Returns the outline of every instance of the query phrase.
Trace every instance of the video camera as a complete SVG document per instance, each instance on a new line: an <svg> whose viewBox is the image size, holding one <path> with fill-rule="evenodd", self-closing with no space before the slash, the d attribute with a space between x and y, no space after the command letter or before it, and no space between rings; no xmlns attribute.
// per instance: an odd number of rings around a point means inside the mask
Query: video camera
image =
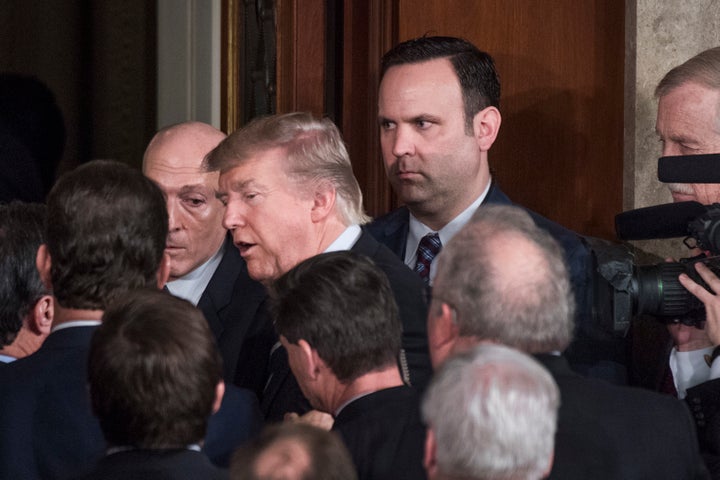
<svg viewBox="0 0 720 480"><path fill-rule="evenodd" d="M637 209L619 214L615 219L616 234L620 240L640 240L684 237L684 243L690 249L699 248L703 253L694 257L684 258L676 262L662 262L652 265L635 265L635 257L629 248L601 241L591 241L597 276L594 283L594 313L606 330L619 334L626 332L633 317L648 315L667 323L681 322L688 325L699 326L705 319L705 306L679 283L678 276L684 273L701 285L708 288L695 269L695 263L702 262L720 277L720 203L707 206L696 202L680 202ZM658 176L661 181L685 183L720 183L720 154L676 157L664 157L659 160Z"/></svg>

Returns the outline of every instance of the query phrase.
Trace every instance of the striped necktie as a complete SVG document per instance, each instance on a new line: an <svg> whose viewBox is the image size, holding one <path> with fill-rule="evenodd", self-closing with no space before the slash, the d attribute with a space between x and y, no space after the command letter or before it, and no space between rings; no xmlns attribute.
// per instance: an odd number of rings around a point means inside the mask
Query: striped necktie
<svg viewBox="0 0 720 480"><path fill-rule="evenodd" d="M417 251L417 261L414 270L423 280L427 286L429 284L429 280L430 266L434 258L439 252L441 248L441 242L438 233L431 233L424 236L419 243Z"/></svg>

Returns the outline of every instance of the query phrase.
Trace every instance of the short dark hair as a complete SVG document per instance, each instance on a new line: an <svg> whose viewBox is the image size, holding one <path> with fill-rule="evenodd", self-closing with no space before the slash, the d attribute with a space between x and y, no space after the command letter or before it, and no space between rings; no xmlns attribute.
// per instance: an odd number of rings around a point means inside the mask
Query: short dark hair
<svg viewBox="0 0 720 480"><path fill-rule="evenodd" d="M23 320L30 312L41 297L49 293L42 282L36 267L36 256L38 248L44 241L45 218L46 210L44 204L13 202L9 204L0 204L0 347L11 345L23 325Z"/></svg>
<svg viewBox="0 0 720 480"><path fill-rule="evenodd" d="M97 160L83 165L60 178L48 196L48 216L46 241L52 261L51 274L53 293L61 307L67 308L103 310L109 302L131 289L154 285L163 254L168 230L168 216L163 195L160 189L139 171L117 161Z"/></svg>
<svg viewBox="0 0 720 480"><path fill-rule="evenodd" d="M140 448L181 448L201 440L205 435L208 419L212 412L217 384L222 380L222 360L203 314L190 303L159 290L143 289L130 292L121 300L110 305L104 314L102 323L93 335L88 362L88 376L92 405L106 439L111 445L128 445Z"/></svg>
<svg viewBox="0 0 720 480"><path fill-rule="evenodd" d="M305 480L321 479L326 480L353 480L358 477L350 455L340 437L336 432L326 431L310 425L299 423L281 423L266 427L256 439L240 447L233 456L230 468L230 479L235 480L261 480L256 470L256 462L261 455L284 441L296 442L303 448L310 458L310 464L302 474L294 478ZM286 477L278 476L278 480ZM269 480L265 476L262 480Z"/></svg>
<svg viewBox="0 0 720 480"><path fill-rule="evenodd" d="M501 91L499 76L492 57L487 53L478 49L475 45L461 38L441 36L424 36L405 41L395 46L383 55L381 62L381 81L389 68L400 65L420 63L436 59L447 58L452 65L461 87L466 125L466 130L472 131L473 118L476 114L488 106L499 108Z"/></svg>
<svg viewBox="0 0 720 480"><path fill-rule="evenodd" d="M300 339L307 341L327 364L340 382L348 383L363 375L379 368L394 364L399 353L401 340L401 325L394 296L386 276L369 258L349 251L343 251L317 255L300 263L276 281L271 288L271 310L278 334L284 336L289 343L297 344Z"/></svg>

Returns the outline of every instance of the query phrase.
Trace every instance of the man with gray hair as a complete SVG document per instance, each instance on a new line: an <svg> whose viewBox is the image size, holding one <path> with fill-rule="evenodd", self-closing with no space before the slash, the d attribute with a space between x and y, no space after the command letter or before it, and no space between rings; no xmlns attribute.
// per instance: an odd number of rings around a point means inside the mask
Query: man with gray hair
<svg viewBox="0 0 720 480"><path fill-rule="evenodd" d="M223 224L232 234L235 245L246 262L250 278L268 285L302 261L324 252L348 250L368 256L381 268L388 278L400 310L403 332L399 364L405 380L422 391L429 378L431 370L427 348L426 322L427 310L423 296L424 286L421 280L388 249L360 227L369 219L363 211L362 194L353 172L349 156L337 127L328 119L319 120L306 113L293 113L256 119L221 142L206 158L207 170L220 172L218 198L226 205ZM280 421L285 413L309 408L288 368L285 350L278 346L271 357L270 377L262 396L261 405L267 419Z"/></svg>
<svg viewBox="0 0 720 480"><path fill-rule="evenodd" d="M615 386L599 380L582 377L572 372L562 353L572 340L574 302L560 246L547 232L536 226L528 214L517 207L489 205L476 212L471 220L448 244L440 254L428 321L429 343L433 365L437 367L453 354L469 350L482 341L500 343L533 355L548 369L559 386L561 401L555 447L555 459L550 478L587 479L706 478L707 472L700 457L691 417L685 405L673 398L637 389Z"/></svg>
<svg viewBox="0 0 720 480"><path fill-rule="evenodd" d="M470 352L458 355L447 361L433 379L422 405L423 417L428 426L425 454L425 466L429 478L435 480L456 478L506 480L535 480L546 477L551 470L559 400L558 388L551 376L537 361L515 350L500 345L484 344Z"/></svg>

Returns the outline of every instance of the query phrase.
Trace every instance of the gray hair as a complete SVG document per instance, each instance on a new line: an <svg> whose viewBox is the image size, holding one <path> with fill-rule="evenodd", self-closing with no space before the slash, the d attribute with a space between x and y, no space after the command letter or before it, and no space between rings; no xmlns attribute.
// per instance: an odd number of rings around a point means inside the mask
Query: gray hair
<svg viewBox="0 0 720 480"><path fill-rule="evenodd" d="M435 436L437 469L441 475L451 477L500 480L511 479L538 479L547 474L551 466L560 397L558 388L552 377L537 361L517 351L498 345L483 344L472 351L449 359L434 378L423 401L422 414Z"/></svg>
<svg viewBox="0 0 720 480"><path fill-rule="evenodd" d="M443 249L437 259L438 269L434 283L432 313L444 302L455 311L455 318L461 335L496 341L529 353L542 353L564 350L569 344L573 335L575 302L566 265L560 246L550 234L537 226L527 212L518 207L503 205L489 205L480 207L471 220ZM514 264L508 265L504 257L516 252Z"/></svg>
<svg viewBox="0 0 720 480"><path fill-rule="evenodd" d="M675 88L687 82L694 82L714 90L720 90L720 47L716 47L704 51L691 58L682 64L675 67L667 73L659 83L655 91L656 98L663 97Z"/></svg>
<svg viewBox="0 0 720 480"><path fill-rule="evenodd" d="M367 223L370 219L364 212L362 193L353 172L350 158L338 128L330 119L315 119L310 113L297 112L287 114L262 117L254 120L244 127L232 133L207 155L205 162L207 170L225 172L243 163L259 153L279 147L285 151L286 174L302 188L311 187L328 181L335 189L337 196L336 206L341 217L346 225Z"/></svg>

